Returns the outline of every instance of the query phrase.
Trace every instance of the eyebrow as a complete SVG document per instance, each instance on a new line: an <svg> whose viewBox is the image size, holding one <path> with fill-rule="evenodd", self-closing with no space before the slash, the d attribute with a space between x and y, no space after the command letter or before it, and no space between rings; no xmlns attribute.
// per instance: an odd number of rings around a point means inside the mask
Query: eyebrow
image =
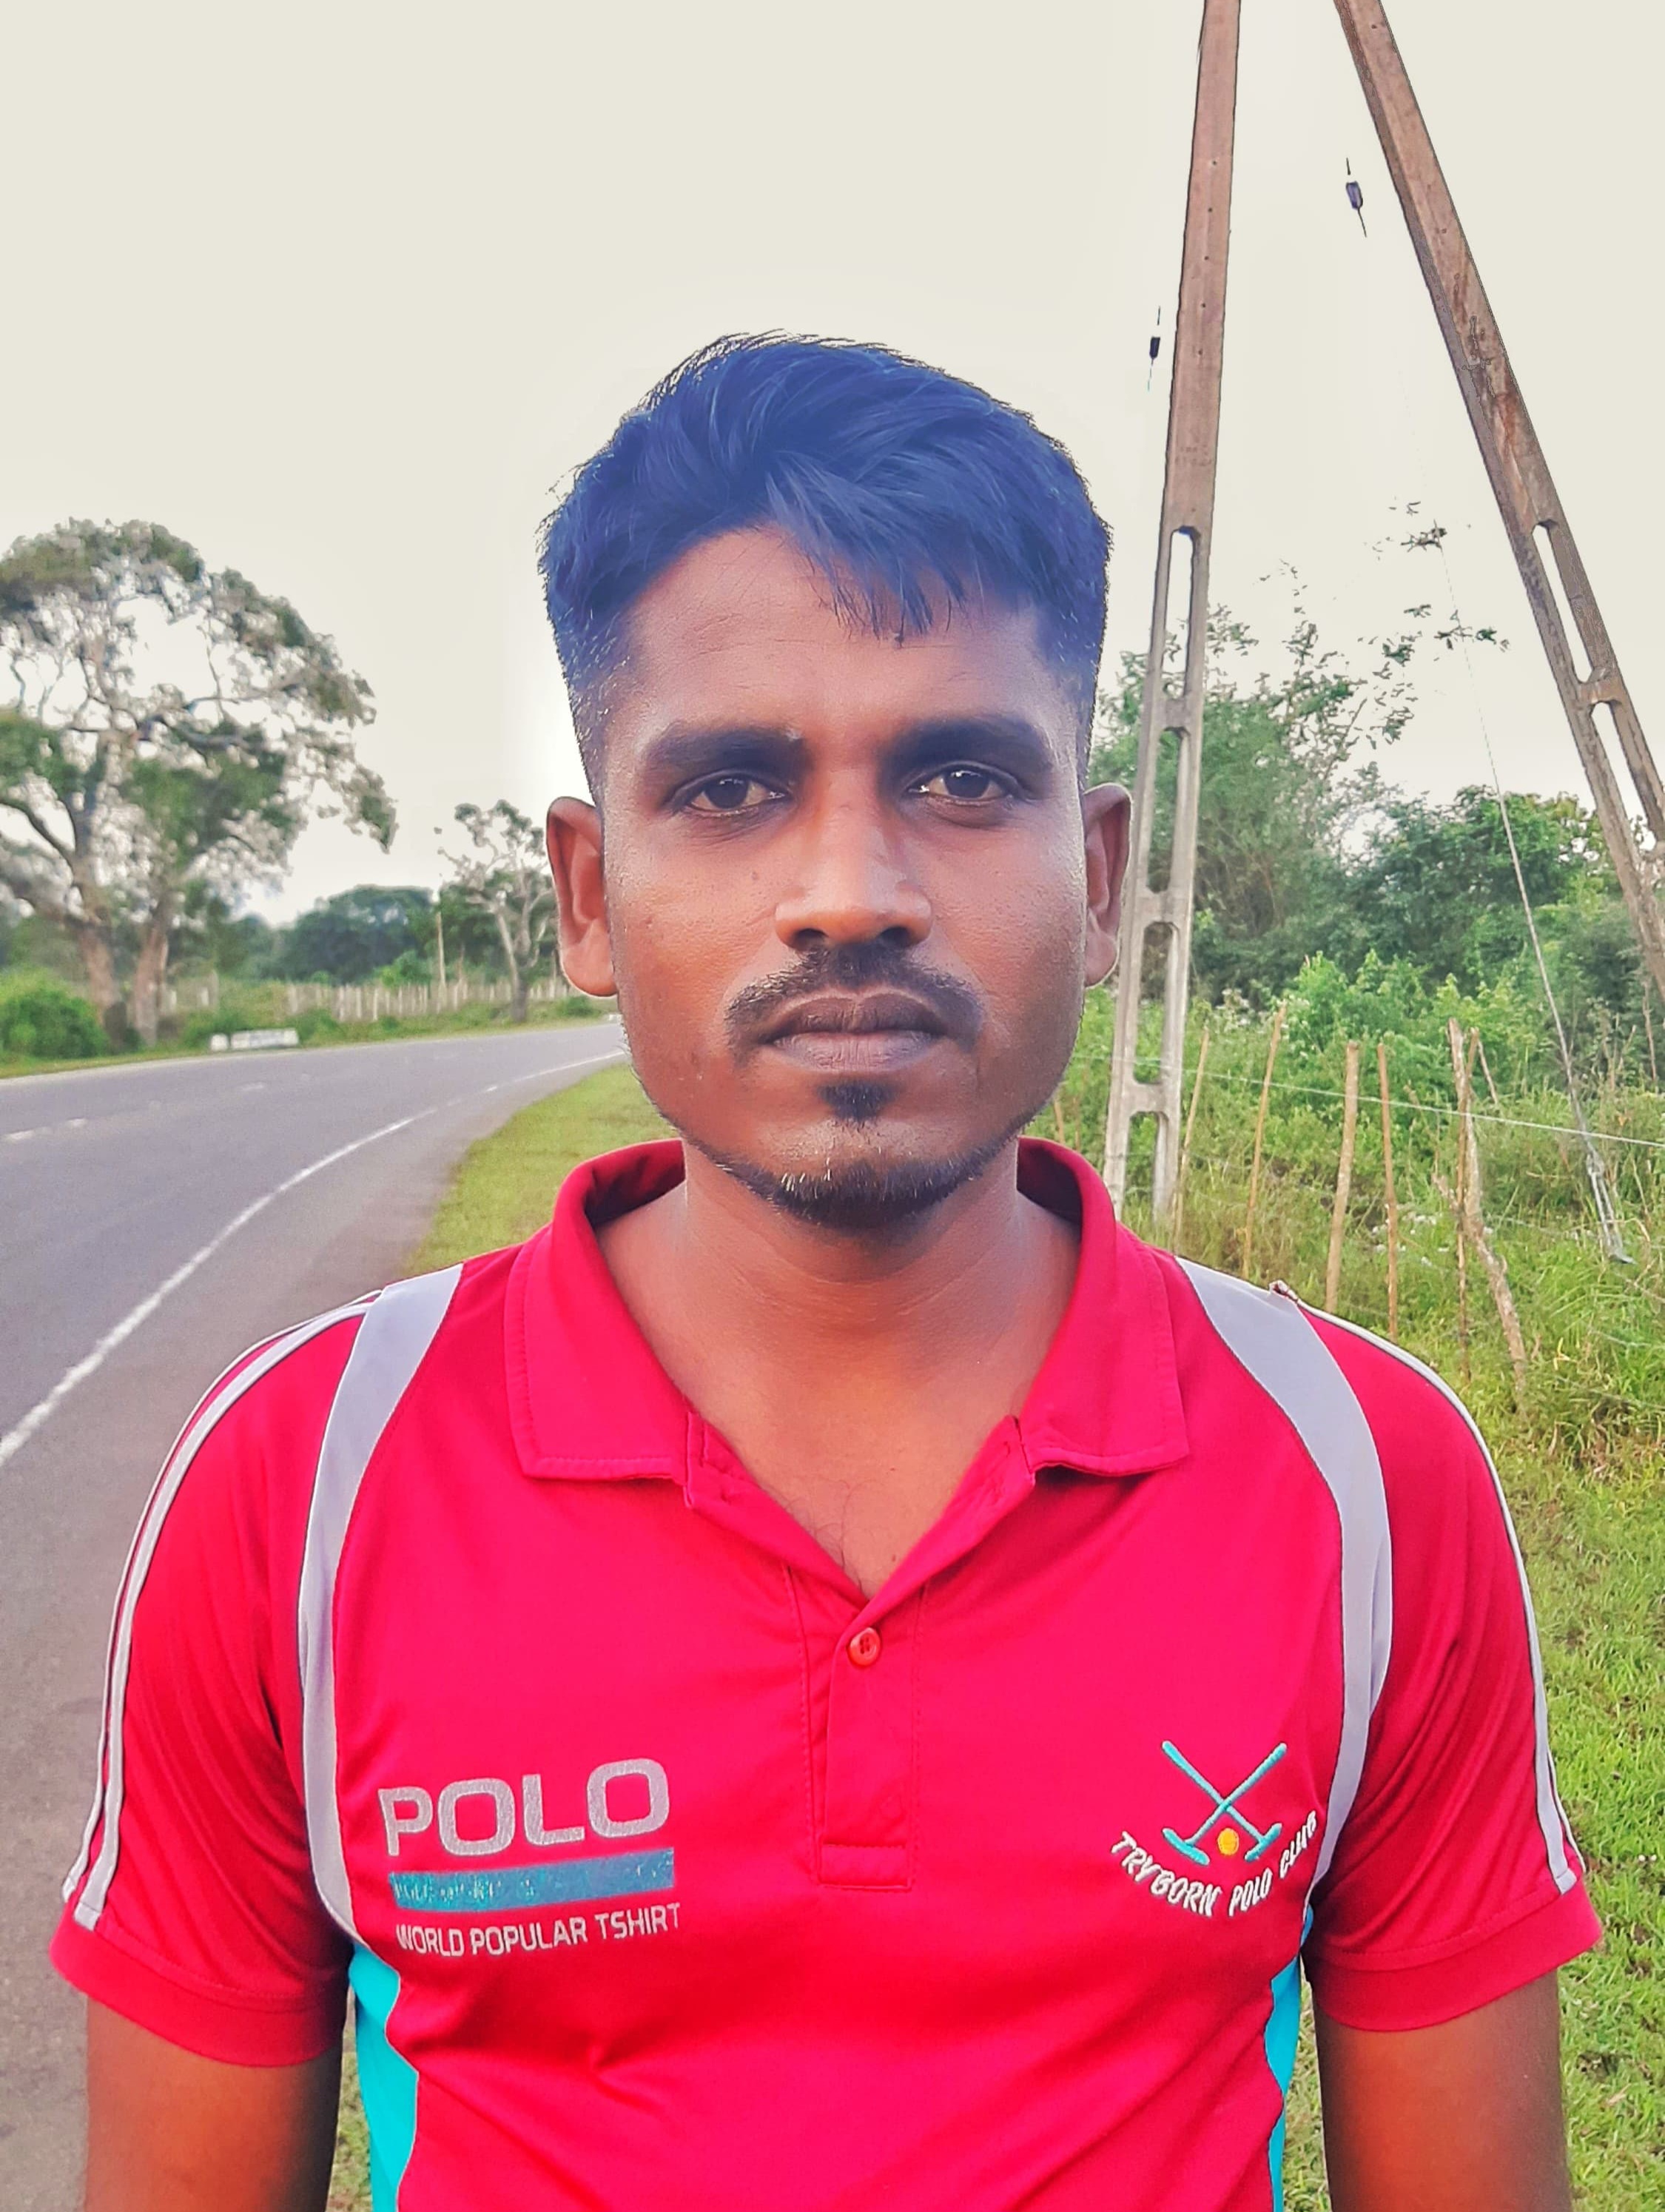
<svg viewBox="0 0 1665 2212"><path fill-rule="evenodd" d="M914 723L897 733L886 750L902 763L911 764L945 760L962 752L1036 782L1045 779L1055 767L1053 750L1042 729L1021 715L997 713L939 716Z"/></svg>
<svg viewBox="0 0 1665 2212"><path fill-rule="evenodd" d="M783 726L768 725L672 723L650 740L641 757L641 771L652 781L684 781L725 769L780 769L802 750L804 740L795 732Z"/></svg>

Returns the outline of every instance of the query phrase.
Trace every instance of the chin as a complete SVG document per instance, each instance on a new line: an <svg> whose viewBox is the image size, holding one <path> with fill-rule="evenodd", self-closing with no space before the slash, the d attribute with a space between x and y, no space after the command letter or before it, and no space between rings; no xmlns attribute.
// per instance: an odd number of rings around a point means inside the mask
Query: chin
<svg viewBox="0 0 1665 2212"><path fill-rule="evenodd" d="M1028 1121L1029 1114L990 1137L908 1143L896 1131L884 1131L874 1115L836 1113L823 1142L791 1147L794 1158L757 1158L718 1151L690 1135L688 1139L750 1192L796 1219L833 1234L865 1237L882 1237L904 1231L981 1175ZM838 1089L863 1090L869 1086L853 1085Z"/></svg>

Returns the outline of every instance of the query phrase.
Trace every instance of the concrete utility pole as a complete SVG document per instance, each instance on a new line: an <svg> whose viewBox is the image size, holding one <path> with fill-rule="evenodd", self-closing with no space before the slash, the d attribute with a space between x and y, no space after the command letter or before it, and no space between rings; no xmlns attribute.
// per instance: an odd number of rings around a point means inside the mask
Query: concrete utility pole
<svg viewBox="0 0 1665 2212"><path fill-rule="evenodd" d="M1177 1176L1206 660L1209 565L1215 497L1231 201L1241 0L1205 0L1200 47L1199 79L1171 386L1163 508L1149 655L1145 668L1133 802L1133 841L1126 891L1105 1152L1105 1179L1118 1206L1125 1194L1129 1133L1134 1115L1149 1111L1158 1121L1152 1202L1158 1221L1170 1213ZM1158 930L1165 932L1164 1010L1158 1075L1154 1082L1138 1080L1135 1066L1146 943ZM1176 756L1173 826L1167 866L1152 869L1153 831L1165 739ZM1179 690L1170 688L1165 667L1171 603L1184 600L1184 651Z"/></svg>
<svg viewBox="0 0 1665 2212"><path fill-rule="evenodd" d="M1133 1118L1147 1111L1157 1119L1152 1207L1158 1227L1170 1216L1177 1172L1206 674L1208 574L1216 480L1230 228L1241 0L1204 0L1196 109L1168 433L1166 471L1151 643L1144 688L1106 1134L1105 1179L1118 1206L1124 1198ZM1665 1000L1665 792L1389 23L1373 0L1335 1L1591 793L1649 975ZM1139 1081L1135 1069L1146 944L1154 931L1166 932L1161 1046L1156 1080ZM1176 754L1171 846L1165 866L1152 865L1165 740ZM1168 683L1165 665L1170 605L1188 556L1184 664L1177 692ZM1652 847L1639 847L1603 725L1606 717L1628 768ZM1601 1197L1601 1167L1591 1145L1592 1176Z"/></svg>
<svg viewBox="0 0 1665 2212"><path fill-rule="evenodd" d="M1572 734L1591 787L1599 820L1654 988L1665 998L1665 914L1659 902L1660 848L1665 846L1665 786L1648 744L1391 29L1382 8L1365 0L1335 2ZM1656 849L1640 849L1601 724L1604 710L1611 720ZM1557 599L1551 562L1569 605L1580 654Z"/></svg>

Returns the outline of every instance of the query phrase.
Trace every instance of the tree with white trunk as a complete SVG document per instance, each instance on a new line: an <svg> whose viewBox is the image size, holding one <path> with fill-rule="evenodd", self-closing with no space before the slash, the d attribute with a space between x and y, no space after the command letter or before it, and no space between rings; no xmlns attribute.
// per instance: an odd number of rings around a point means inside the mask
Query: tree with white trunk
<svg viewBox="0 0 1665 2212"><path fill-rule="evenodd" d="M15 544L0 560L0 665L10 697L0 696L0 884L32 912L63 927L78 948L91 997L112 1038L131 1028L153 1042L173 933L194 884L229 895L280 878L302 825L315 814L339 815L386 848L394 828L392 806L380 779L357 759L353 734L374 715L368 686L284 599L266 595L234 569L211 570L194 548L156 524L70 522ZM125 993L118 972L118 939L131 930L137 953Z"/></svg>
<svg viewBox="0 0 1665 2212"><path fill-rule="evenodd" d="M454 819L466 834L469 847L459 854L442 854L452 872L447 888L463 904L490 918L496 929L511 988L511 1018L517 1022L526 1019L533 968L545 954L555 959L555 899L540 827L506 800L500 799L486 809L466 802L455 807Z"/></svg>

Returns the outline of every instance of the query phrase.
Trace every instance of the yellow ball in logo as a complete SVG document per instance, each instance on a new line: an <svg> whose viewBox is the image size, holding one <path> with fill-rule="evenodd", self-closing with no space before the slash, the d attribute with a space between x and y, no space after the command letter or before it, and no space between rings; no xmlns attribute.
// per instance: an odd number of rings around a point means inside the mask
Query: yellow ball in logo
<svg viewBox="0 0 1665 2212"><path fill-rule="evenodd" d="M1218 1846L1221 1855L1228 1857L1235 1856L1240 1848L1240 1838L1234 1829L1227 1827L1221 1830L1218 1840Z"/></svg>

